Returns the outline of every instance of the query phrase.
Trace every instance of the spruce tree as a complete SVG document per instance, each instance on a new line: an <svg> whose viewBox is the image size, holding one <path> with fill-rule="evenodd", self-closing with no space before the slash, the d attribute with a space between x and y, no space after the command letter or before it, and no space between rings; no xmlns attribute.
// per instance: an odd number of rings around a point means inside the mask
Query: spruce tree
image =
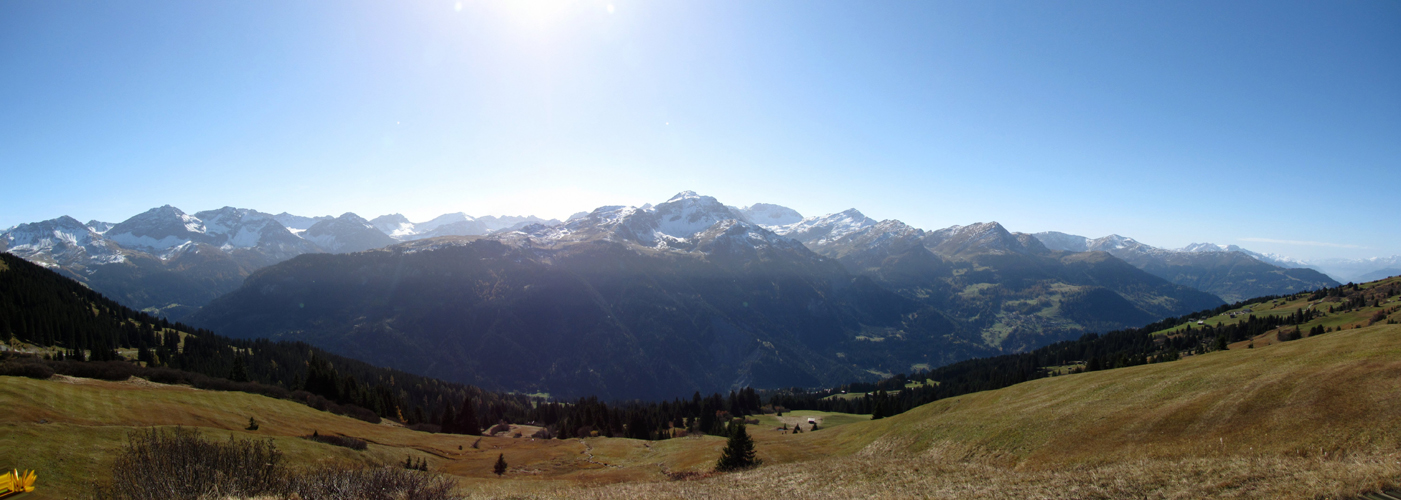
<svg viewBox="0 0 1401 500"><path fill-rule="evenodd" d="M743 423L737 422L730 426L731 432L726 446L716 464L716 471L731 471L743 469L759 465L761 461L756 458L753 440L748 434Z"/></svg>
<svg viewBox="0 0 1401 500"><path fill-rule="evenodd" d="M493 472L499 476L502 476L507 470L508 466L504 459L504 453L499 455L497 460L494 466Z"/></svg>

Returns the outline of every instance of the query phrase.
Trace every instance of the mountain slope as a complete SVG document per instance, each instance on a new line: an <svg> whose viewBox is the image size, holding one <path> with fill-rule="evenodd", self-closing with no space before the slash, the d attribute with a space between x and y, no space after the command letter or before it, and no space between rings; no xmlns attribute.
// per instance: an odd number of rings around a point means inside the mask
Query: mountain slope
<svg viewBox="0 0 1401 500"><path fill-rule="evenodd" d="M702 497L907 498L1355 498L1401 477L1401 400L1392 396L1401 372L1401 326L1379 325L1257 349L1219 352L1173 362L1048 378L937 401L896 416L783 437L810 447L807 456L823 459L761 468L744 474L697 481L662 481L566 491L572 498L683 498ZM750 433L769 435L766 425L752 427Z"/></svg>
<svg viewBox="0 0 1401 500"><path fill-rule="evenodd" d="M1033 235L1042 243L1052 249L1076 252L1101 251L1109 253L1145 271L1175 283L1215 294L1225 300L1232 302L1260 296L1285 294L1339 285L1336 281L1323 274L1311 269L1281 267L1261 260L1247 251L1234 246L1226 247L1210 244L1193 244L1181 250L1170 250L1153 247L1123 236L1113 235L1095 239L1055 232L1045 232Z"/></svg>
<svg viewBox="0 0 1401 500"><path fill-rule="evenodd" d="M819 354L840 342L841 327L821 322L824 317L841 316L838 304L822 304L820 290L833 290L830 282L730 268L688 259L643 255L614 242L583 243L545 262L526 250L487 240L478 240L426 251L407 248L342 256L307 255L255 273L243 288L210 304L191 320L237 337L270 335L276 338L305 340L343 354L436 377L498 387L566 395L596 394L611 397L664 397L755 383L817 386L860 374ZM783 285L783 294L763 290Z"/></svg>
<svg viewBox="0 0 1401 500"><path fill-rule="evenodd" d="M369 222L355 214L347 212L338 217L319 221L310 227L302 234L303 238L316 244L319 248L332 253L349 253L384 247L396 243L394 239L382 232Z"/></svg>
<svg viewBox="0 0 1401 500"><path fill-rule="evenodd" d="M800 228L808 246L818 253L838 260L853 273L866 275L922 307L921 315L936 311L956 320L963 331L978 333L967 339L1014 352L1088 332L1101 332L1141 325L1158 319L1222 305L1218 297L1166 282L1103 252L1074 253L1052 252L1031 235L1009 232L996 222L957 226L934 231L919 230L894 219L873 224L854 210L821 218L812 218L784 229Z"/></svg>

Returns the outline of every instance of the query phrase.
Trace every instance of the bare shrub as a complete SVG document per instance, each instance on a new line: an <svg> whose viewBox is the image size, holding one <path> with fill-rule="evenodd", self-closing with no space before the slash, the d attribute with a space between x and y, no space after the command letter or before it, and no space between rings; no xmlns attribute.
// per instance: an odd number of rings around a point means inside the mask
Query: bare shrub
<svg viewBox="0 0 1401 500"><path fill-rule="evenodd" d="M510 432L510 427L509 423L503 420L497 424L491 427L485 434L488 435L494 435L501 432Z"/></svg>
<svg viewBox="0 0 1401 500"><path fill-rule="evenodd" d="M441 426L437 424L427 423L418 423L410 426L408 428L415 431L433 433L437 433L441 432Z"/></svg>
<svg viewBox="0 0 1401 500"><path fill-rule="evenodd" d="M55 372L47 366L43 364L31 362L13 361L0 363L0 376L17 376L38 379L47 379L53 376Z"/></svg>
<svg viewBox="0 0 1401 500"><path fill-rule="evenodd" d="M95 497L102 499L144 500L171 499L193 499L232 496L276 495L284 492L287 474L281 463L281 455L270 441L240 440L232 437L225 443L206 440L196 431L178 428L165 430L153 429L131 433L123 450L113 465L111 484L95 491Z"/></svg>
<svg viewBox="0 0 1401 500"><path fill-rule="evenodd" d="M223 443L205 439L199 432L178 428L164 430L154 429L130 433L128 442L112 465L112 478L109 484L97 486L91 496L96 500L136 500L253 498L290 499L448 500L462 498L454 493L456 482L441 476L391 467L368 468L352 466L324 465L308 471L289 470L282 463L282 456L271 441L230 439Z"/></svg>
<svg viewBox="0 0 1401 500"><path fill-rule="evenodd" d="M453 492L456 482L444 477L401 468L380 467L376 468L322 468L295 477L290 481L289 490L300 497L309 499L346 500L441 500L462 498Z"/></svg>

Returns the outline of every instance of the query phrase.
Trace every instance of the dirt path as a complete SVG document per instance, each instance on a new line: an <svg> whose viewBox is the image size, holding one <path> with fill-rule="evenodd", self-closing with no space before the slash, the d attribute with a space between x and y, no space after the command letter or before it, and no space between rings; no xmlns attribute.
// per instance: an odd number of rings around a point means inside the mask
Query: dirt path
<svg viewBox="0 0 1401 500"><path fill-rule="evenodd" d="M593 447L584 440L579 438L579 442L586 448L582 453L586 455L585 461L606 467L623 468L621 465L616 465L595 461L591 452Z"/></svg>

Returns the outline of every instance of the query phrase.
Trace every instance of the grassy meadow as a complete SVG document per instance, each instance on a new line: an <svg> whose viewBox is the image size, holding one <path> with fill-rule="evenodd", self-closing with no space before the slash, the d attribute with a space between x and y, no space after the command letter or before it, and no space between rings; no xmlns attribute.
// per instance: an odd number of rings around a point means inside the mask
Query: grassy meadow
<svg viewBox="0 0 1401 500"><path fill-rule="evenodd" d="M331 461L372 464L426 458L431 470L458 477L462 493L478 498L840 498L863 497L995 498L1327 498L1358 493L1401 479L1401 325L1375 325L1263 347L1215 352L1172 362L1040 379L1003 389L942 400L875 422L864 416L802 411L761 417L750 429L764 466L735 474L706 476L725 440L715 437L689 437L653 442L616 438L540 440L417 433L389 423L371 424L318 411L296 403L241 393L217 392L140 381L108 382L57 376L46 381L0 376L0 466L39 470L39 489L28 498L73 498L108 475L107 468L131 429L177 425L201 429L212 437L230 436L271 438L293 466ZM363 453L298 438L313 432L354 436L371 443ZM820 419L819 430L794 435L777 429L811 419ZM492 475L490 465L503 453L511 468L503 479ZM258 418L260 430L245 431L249 416ZM691 471L690 480L669 479Z"/></svg>

